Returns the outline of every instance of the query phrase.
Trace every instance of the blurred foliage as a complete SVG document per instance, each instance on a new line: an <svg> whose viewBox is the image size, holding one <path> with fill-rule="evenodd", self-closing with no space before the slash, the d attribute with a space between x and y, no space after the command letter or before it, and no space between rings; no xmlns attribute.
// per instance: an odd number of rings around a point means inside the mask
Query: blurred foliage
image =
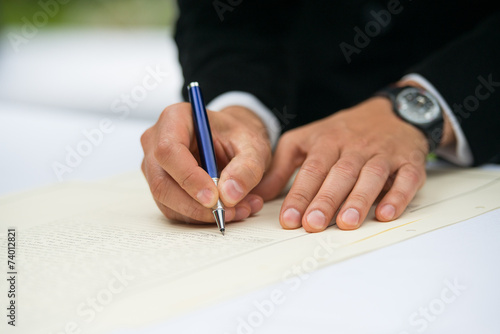
<svg viewBox="0 0 500 334"><path fill-rule="evenodd" d="M170 26L176 18L176 0L60 0L63 4L56 0L0 0L2 23L6 25L22 25L24 16L31 22L34 15L41 11L47 13L50 18L49 25L67 25L97 27L107 26L130 27Z"/></svg>

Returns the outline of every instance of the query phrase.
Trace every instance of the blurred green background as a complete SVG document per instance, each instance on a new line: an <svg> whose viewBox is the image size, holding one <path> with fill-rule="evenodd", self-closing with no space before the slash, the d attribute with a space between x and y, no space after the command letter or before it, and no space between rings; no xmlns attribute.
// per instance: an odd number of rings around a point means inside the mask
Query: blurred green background
<svg viewBox="0 0 500 334"><path fill-rule="evenodd" d="M4 25L22 25L24 16L31 22L33 15L40 11L46 11L40 3L44 4L49 8L55 8L53 3L56 3L58 8L54 15L50 18L48 26L61 26L106 27L146 27L171 26L175 19L176 15L176 4L175 0L69 0L66 4L62 4L57 0L1 0L0 5L1 20Z"/></svg>

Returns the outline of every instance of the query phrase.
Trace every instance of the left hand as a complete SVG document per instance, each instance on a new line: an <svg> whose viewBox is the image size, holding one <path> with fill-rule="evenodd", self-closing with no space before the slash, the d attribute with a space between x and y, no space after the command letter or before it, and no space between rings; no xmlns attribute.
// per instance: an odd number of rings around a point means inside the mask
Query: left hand
<svg viewBox="0 0 500 334"><path fill-rule="evenodd" d="M340 111L329 117L284 133L278 143L270 169L254 192L260 195L266 200L276 197L282 190L296 169L301 166L291 189L285 199L280 212L280 223L284 228L293 229L302 226L309 232L321 232L330 224L339 209L336 221L338 227L347 230L357 229L365 219L371 207L382 192L383 196L376 208L375 215L379 221L390 221L400 216L426 179L425 166L428 145L425 137L420 130L398 118L392 110L391 101L382 97L374 97L352 108Z"/></svg>

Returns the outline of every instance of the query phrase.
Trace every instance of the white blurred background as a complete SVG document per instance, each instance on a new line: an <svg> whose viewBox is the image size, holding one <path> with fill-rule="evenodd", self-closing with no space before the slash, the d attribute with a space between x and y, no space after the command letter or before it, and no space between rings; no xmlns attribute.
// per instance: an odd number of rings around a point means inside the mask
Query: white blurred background
<svg viewBox="0 0 500 334"><path fill-rule="evenodd" d="M176 9L175 1L95 0L18 0L1 2L2 23L0 37L0 196L40 186L75 179L92 180L139 168L142 156L139 138L143 131L154 123L157 117L166 106L181 101L182 76L177 59L177 51L172 38ZM106 125L103 132L101 121Z"/></svg>

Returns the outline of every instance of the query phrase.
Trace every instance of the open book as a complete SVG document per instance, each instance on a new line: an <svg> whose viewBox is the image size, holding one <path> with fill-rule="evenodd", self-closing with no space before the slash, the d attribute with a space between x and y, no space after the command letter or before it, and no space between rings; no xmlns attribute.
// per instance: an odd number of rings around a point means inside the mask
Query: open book
<svg viewBox="0 0 500 334"><path fill-rule="evenodd" d="M156 207L143 176L138 172L95 183L74 183L62 184L0 199L0 244L4 258L4 272L15 272L15 298L7 297L10 282L2 278L0 285L3 306L15 302L15 328L7 324L8 317L0 324L1 332L58 334L63 333L108 333L121 328L139 328L279 281L285 281L292 287L303 273L458 222L500 207L500 173L480 170L437 170L428 172L428 180L400 219L387 223L373 221L373 210L361 228L355 231L341 231L334 224L322 233L310 234L301 229L284 231L279 225L278 218L282 198L265 204L261 212L245 221L227 224L225 237L221 235L215 225L194 225L166 220ZM8 229L15 230L15 253L13 269L7 268Z"/></svg>

